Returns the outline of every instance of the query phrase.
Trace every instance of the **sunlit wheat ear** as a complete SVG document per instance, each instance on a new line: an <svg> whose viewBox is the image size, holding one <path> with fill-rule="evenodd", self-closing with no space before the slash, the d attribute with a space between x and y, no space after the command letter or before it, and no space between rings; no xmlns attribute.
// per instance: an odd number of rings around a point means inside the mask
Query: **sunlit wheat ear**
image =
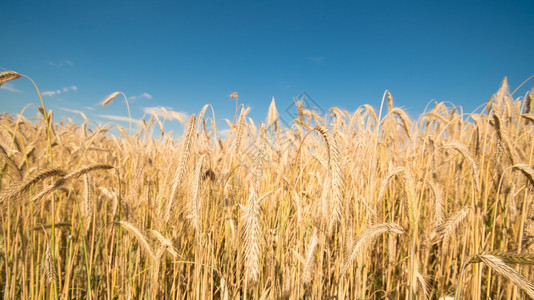
<svg viewBox="0 0 534 300"><path fill-rule="evenodd" d="M414 267L415 273L414 280L417 281L412 283L412 286L414 286L416 291L421 290L421 291L423 295L424 299L428 299L428 291L430 287L428 283L423 276L419 271L419 264L417 259L415 259L414 262Z"/></svg>
<svg viewBox="0 0 534 300"><path fill-rule="evenodd" d="M199 183L201 175L200 174L201 169L204 158L207 154L203 154L198 160L195 166L193 173L193 179L191 182L191 200L188 204L187 208L189 213L189 217L192 225L198 235L200 232L200 225L201 203L199 197L199 193L200 185Z"/></svg>
<svg viewBox="0 0 534 300"><path fill-rule="evenodd" d="M334 223L337 223L341 218L341 214L343 202L343 194L342 194L344 187L343 173L341 167L341 155L335 139L329 131L323 125L318 125L313 129L320 133L324 140L327 148L327 154L329 174L331 182L332 199L330 204L332 208L332 212L330 228L330 232Z"/></svg>
<svg viewBox="0 0 534 300"><path fill-rule="evenodd" d="M443 222L444 216L443 209L445 205L445 203L442 189L441 189L437 183L432 180L426 180L434 194L435 199L434 206L434 219L436 226L438 226Z"/></svg>
<svg viewBox="0 0 534 300"><path fill-rule="evenodd" d="M135 235L138 241L151 259L154 260L156 259L155 255L146 238L144 234L136 227L132 224L126 221L118 221L113 223L113 224L118 225L126 229L131 233Z"/></svg>
<svg viewBox="0 0 534 300"><path fill-rule="evenodd" d="M104 170L113 169L114 167L110 165L103 164L95 165L83 168L68 174L63 177L59 179L53 184L48 187L40 193L35 196L32 200L33 203L40 200L57 190L64 185L77 178L92 171L99 170Z"/></svg>
<svg viewBox="0 0 534 300"><path fill-rule="evenodd" d="M84 174L86 175L83 175L84 185L84 195L83 202L81 206L81 209L82 215L84 219L84 224L85 228L88 228L91 221L92 215L92 208L91 197L93 193L94 188L93 183L91 179L88 174Z"/></svg>
<svg viewBox="0 0 534 300"><path fill-rule="evenodd" d="M4 190L0 193L0 203L10 199L15 199L20 197L28 192L32 186L42 181L47 178L57 176L65 176L66 172L60 169L51 169L53 170L48 170L37 174L25 180L15 184L8 188Z"/></svg>
<svg viewBox="0 0 534 300"><path fill-rule="evenodd" d="M169 197L164 217L165 222L169 220L171 213L175 196L178 188L182 181L187 167L187 163L188 159L195 135L194 133L195 131L196 117L194 113L190 117L189 121L184 133L184 142L181 154L179 159L177 172L174 179L173 183L171 187L171 193Z"/></svg>
<svg viewBox="0 0 534 300"><path fill-rule="evenodd" d="M384 233L390 233L401 234L406 233L402 226L394 223L382 223L380 224L376 224L363 231L361 235L358 237L351 250L344 259L344 263L340 273L340 277L344 275L356 257L358 253L362 252L379 236Z"/></svg>
<svg viewBox="0 0 534 300"><path fill-rule="evenodd" d="M465 220L471 210L471 207L464 207L453 215L447 219L439 226L435 230L435 232L432 243L437 243L444 239L452 233L458 226L463 220Z"/></svg>
<svg viewBox="0 0 534 300"><path fill-rule="evenodd" d="M260 126L260 129L256 143L256 155L253 163L252 170L254 189L258 192L260 189L260 184L263 173L263 166L265 159L265 151L267 140L267 132L265 124L262 122Z"/></svg>
<svg viewBox="0 0 534 300"><path fill-rule="evenodd" d="M514 164L518 161L519 161L517 153L515 149L510 141L508 137L508 132L506 132L502 125L502 123L500 118L495 112L493 115L493 121L494 127L496 131L499 142L500 140L504 145L504 146L507 151L509 159L510 160L512 164Z"/></svg>
<svg viewBox="0 0 534 300"><path fill-rule="evenodd" d="M22 75L16 72L12 71L6 71L1 73L0 74L0 86L5 83L9 81L17 79L21 77L22 77Z"/></svg>
<svg viewBox="0 0 534 300"><path fill-rule="evenodd" d="M307 285L312 282L315 265L315 249L318 243L318 231L315 227L313 233L309 241L307 246L306 251L305 263L303 271L302 280L303 284Z"/></svg>
<svg viewBox="0 0 534 300"><path fill-rule="evenodd" d="M532 113L533 99L534 98L532 93L530 92L528 92L526 97L525 110L525 114L529 114Z"/></svg>
<svg viewBox="0 0 534 300"><path fill-rule="evenodd" d="M8 166L12 169L13 172L11 173L15 175L16 179L20 180L22 179L22 175L21 172L17 166L13 161L8 155L4 148L0 145L0 158L4 160Z"/></svg>
<svg viewBox="0 0 534 300"><path fill-rule="evenodd" d="M170 254L174 257L178 259L179 255L175 249L171 241L163 236L162 234L155 230L148 230L148 232L149 232L156 237L156 238L160 243L162 247L165 247L169 254Z"/></svg>
<svg viewBox="0 0 534 300"><path fill-rule="evenodd" d="M100 102L100 105L105 106L107 105L115 99L120 93L121 92L116 91L111 94L106 98Z"/></svg>
<svg viewBox="0 0 534 300"><path fill-rule="evenodd" d="M505 95L508 93L509 87L508 89L508 84L507 77L504 77L502 82L501 85L501 86L496 94L496 100L504 100Z"/></svg>
<svg viewBox="0 0 534 300"><path fill-rule="evenodd" d="M491 255L496 257L500 259L505 263L511 264L534 265L534 254L524 253L513 253L498 251L491 251L485 252L480 254L487 255ZM482 261L478 255L476 255L471 258L470 263L478 263Z"/></svg>
<svg viewBox="0 0 534 300"><path fill-rule="evenodd" d="M236 138L235 139L235 147L234 151L237 153L241 152L240 151L242 138L245 130L246 120L246 112L244 108L242 108L241 111L238 122Z"/></svg>
<svg viewBox="0 0 534 300"><path fill-rule="evenodd" d="M387 175L382 181L379 189L378 200L379 201L381 201L384 196L386 189L388 183L391 178L396 175L400 173L405 171L405 168L403 167L398 167L394 169L389 173Z"/></svg>
<svg viewBox="0 0 534 300"><path fill-rule="evenodd" d="M482 253L473 256L467 264L483 262L487 266L497 273L511 281L520 289L526 293L530 298L534 299L534 285L527 280L524 276L513 268L506 264L502 258L495 255ZM520 264L520 262L516 262Z"/></svg>
<svg viewBox="0 0 534 300"><path fill-rule="evenodd" d="M520 170L534 187L534 169L530 168L527 164L521 163L517 164L515 164L512 168L515 170Z"/></svg>
<svg viewBox="0 0 534 300"><path fill-rule="evenodd" d="M50 246L48 242L47 245L44 255L44 269L46 280L48 284L55 283L57 283L57 274L52 254L51 255Z"/></svg>
<svg viewBox="0 0 534 300"><path fill-rule="evenodd" d="M273 96L271 103L269 107L267 118L267 126L269 127L274 125L276 131L279 127L279 117L275 102L275 98Z"/></svg>
<svg viewBox="0 0 534 300"><path fill-rule="evenodd" d="M446 149L448 148L457 150L464 158L467 162L471 170L474 183L477 192L480 192L481 187L480 186L480 170L476 162L471 154L465 145L457 143L450 143L443 146L442 147Z"/></svg>
<svg viewBox="0 0 534 300"><path fill-rule="evenodd" d="M386 92L387 96L387 100L388 112L391 112L392 111L394 107L393 102L393 98L390 92L388 91Z"/></svg>
<svg viewBox="0 0 534 300"><path fill-rule="evenodd" d="M258 198L254 189L251 189L247 204L244 208L243 219L244 226L243 227L243 243L244 253L243 253L245 269L247 279L254 283L259 279L260 267L260 254L261 250L260 245L260 227L259 222L260 208Z"/></svg>
<svg viewBox="0 0 534 300"><path fill-rule="evenodd" d="M373 107L367 104L362 105L373 118L374 123L377 124L378 122L378 116L377 116L375 111Z"/></svg>
<svg viewBox="0 0 534 300"><path fill-rule="evenodd" d="M394 114L398 116L399 117L401 121L401 125L409 139L411 140L412 138L411 127L412 129L412 123L405 111L399 108L393 108L390 113L390 114Z"/></svg>
<svg viewBox="0 0 534 300"><path fill-rule="evenodd" d="M303 102L304 101L300 100L296 102L297 110L300 123L304 125L304 115L303 106Z"/></svg>

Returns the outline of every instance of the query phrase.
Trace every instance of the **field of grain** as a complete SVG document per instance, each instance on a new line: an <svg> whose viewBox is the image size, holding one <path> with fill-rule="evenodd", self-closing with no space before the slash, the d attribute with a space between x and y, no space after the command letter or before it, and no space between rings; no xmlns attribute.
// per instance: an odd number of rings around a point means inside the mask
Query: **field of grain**
<svg viewBox="0 0 534 300"><path fill-rule="evenodd" d="M365 105L352 112L331 108L323 117L297 104L299 116L288 126L282 126L273 100L265 123L248 118L246 107L239 112L227 137L218 136L213 114L207 105L187 122L182 139L175 140L159 126L155 118L143 122L140 129L131 133L117 125L120 136L110 134L111 125L88 130L87 123L53 122L53 114L40 103L40 117L35 119L4 114L0 118L0 293L7 299L432 299L457 296L463 299L510 299L534 297L531 245L534 240L534 139L533 93L513 99L505 80L500 88L477 113L466 113L450 104L436 103L416 120L411 120L403 110L395 106L392 96L386 92L381 109Z"/></svg>

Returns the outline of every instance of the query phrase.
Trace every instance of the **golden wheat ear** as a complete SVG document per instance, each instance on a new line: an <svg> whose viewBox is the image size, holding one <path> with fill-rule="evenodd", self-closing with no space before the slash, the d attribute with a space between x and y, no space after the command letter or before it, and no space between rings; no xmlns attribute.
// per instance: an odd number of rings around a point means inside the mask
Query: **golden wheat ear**
<svg viewBox="0 0 534 300"><path fill-rule="evenodd" d="M506 262L518 264L532 264L533 260L531 255L511 254L496 252L488 252L486 253L476 254L469 260L467 264L481 262L505 278L511 281L520 289L527 294L530 298L534 299L534 285L520 273L513 268L506 264Z"/></svg>
<svg viewBox="0 0 534 300"><path fill-rule="evenodd" d="M22 75L16 72L12 71L6 71L1 73L0 74L0 86L5 83L9 81L17 79L21 77L22 77Z"/></svg>
<svg viewBox="0 0 534 300"><path fill-rule="evenodd" d="M103 106L105 106L112 102L120 93L121 92L116 91L111 94L99 103Z"/></svg>

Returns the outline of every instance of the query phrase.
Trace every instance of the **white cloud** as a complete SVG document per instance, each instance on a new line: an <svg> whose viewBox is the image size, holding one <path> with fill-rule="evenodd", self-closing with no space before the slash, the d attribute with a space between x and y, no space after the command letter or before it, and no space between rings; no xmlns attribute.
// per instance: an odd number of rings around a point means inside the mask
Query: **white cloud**
<svg viewBox="0 0 534 300"><path fill-rule="evenodd" d="M90 106L86 106L83 108L91 111L94 111L95 109L95 108Z"/></svg>
<svg viewBox="0 0 534 300"><path fill-rule="evenodd" d="M20 92L22 91L16 88L15 88L13 84L9 82L6 82L0 86L0 90L1 89L11 92Z"/></svg>
<svg viewBox="0 0 534 300"><path fill-rule="evenodd" d="M221 137L227 137L231 131L230 129L221 129L223 130L218 130L217 133L218 136Z"/></svg>
<svg viewBox="0 0 534 300"><path fill-rule="evenodd" d="M56 91L46 91L41 93L42 95L47 96L53 96L57 94L61 94L63 92L65 93L71 91L76 91L78 90L77 86L73 85L69 87L65 87L61 89L57 89Z"/></svg>
<svg viewBox="0 0 534 300"><path fill-rule="evenodd" d="M71 61L65 59L59 62L48 61L49 65L56 67L71 66L72 66L75 64Z"/></svg>
<svg viewBox="0 0 534 300"><path fill-rule="evenodd" d="M140 99L144 98L149 100L152 99L152 96L149 94L145 92L140 95L134 96L129 97L130 100Z"/></svg>
<svg viewBox="0 0 534 300"><path fill-rule="evenodd" d="M188 118L188 116L185 112L181 112L175 111L172 108L168 107L158 106L154 106L156 107L144 107L143 110L145 114L152 114L156 115L160 118L163 118L169 120L173 120L173 119L177 120L183 124L185 123Z"/></svg>
<svg viewBox="0 0 534 300"><path fill-rule="evenodd" d="M53 96L59 93L56 92L58 91L45 91L41 93L44 96ZM60 94L62 92L58 90Z"/></svg>
<svg viewBox="0 0 534 300"><path fill-rule="evenodd" d="M79 114L84 114L84 112L80 110L73 109L61 107L58 107L58 109L63 111Z"/></svg>
<svg viewBox="0 0 534 300"><path fill-rule="evenodd" d="M122 122L126 122L126 123L130 122L130 118L129 117L114 115L96 114L95 116L97 117L115 121ZM135 119L131 119L131 122L135 124L139 124L142 122L139 120Z"/></svg>

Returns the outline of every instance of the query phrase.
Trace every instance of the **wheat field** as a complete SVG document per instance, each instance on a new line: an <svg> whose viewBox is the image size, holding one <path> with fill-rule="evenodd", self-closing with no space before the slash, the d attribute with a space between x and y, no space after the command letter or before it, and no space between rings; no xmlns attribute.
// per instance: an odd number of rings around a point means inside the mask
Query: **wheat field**
<svg viewBox="0 0 534 300"><path fill-rule="evenodd" d="M532 91L514 99L505 79L496 93L476 113L464 113L461 108L439 101L414 121L393 100L387 92L379 109L364 105L351 112L332 107L323 117L297 103L298 116L288 127L282 125L273 99L265 123L247 117L248 109L242 107L234 122L229 121L230 133L223 137L217 133L215 117L207 105L187 120L182 138L175 140L154 115L131 133L116 124L89 129L88 123L56 122L41 100L39 117L32 120L21 115L0 115L0 291L6 299L436 299L448 297L467 299L512 299L534 297L531 244L534 240L534 120ZM21 76L0 73L0 84ZM111 126L122 134L113 136Z"/></svg>

